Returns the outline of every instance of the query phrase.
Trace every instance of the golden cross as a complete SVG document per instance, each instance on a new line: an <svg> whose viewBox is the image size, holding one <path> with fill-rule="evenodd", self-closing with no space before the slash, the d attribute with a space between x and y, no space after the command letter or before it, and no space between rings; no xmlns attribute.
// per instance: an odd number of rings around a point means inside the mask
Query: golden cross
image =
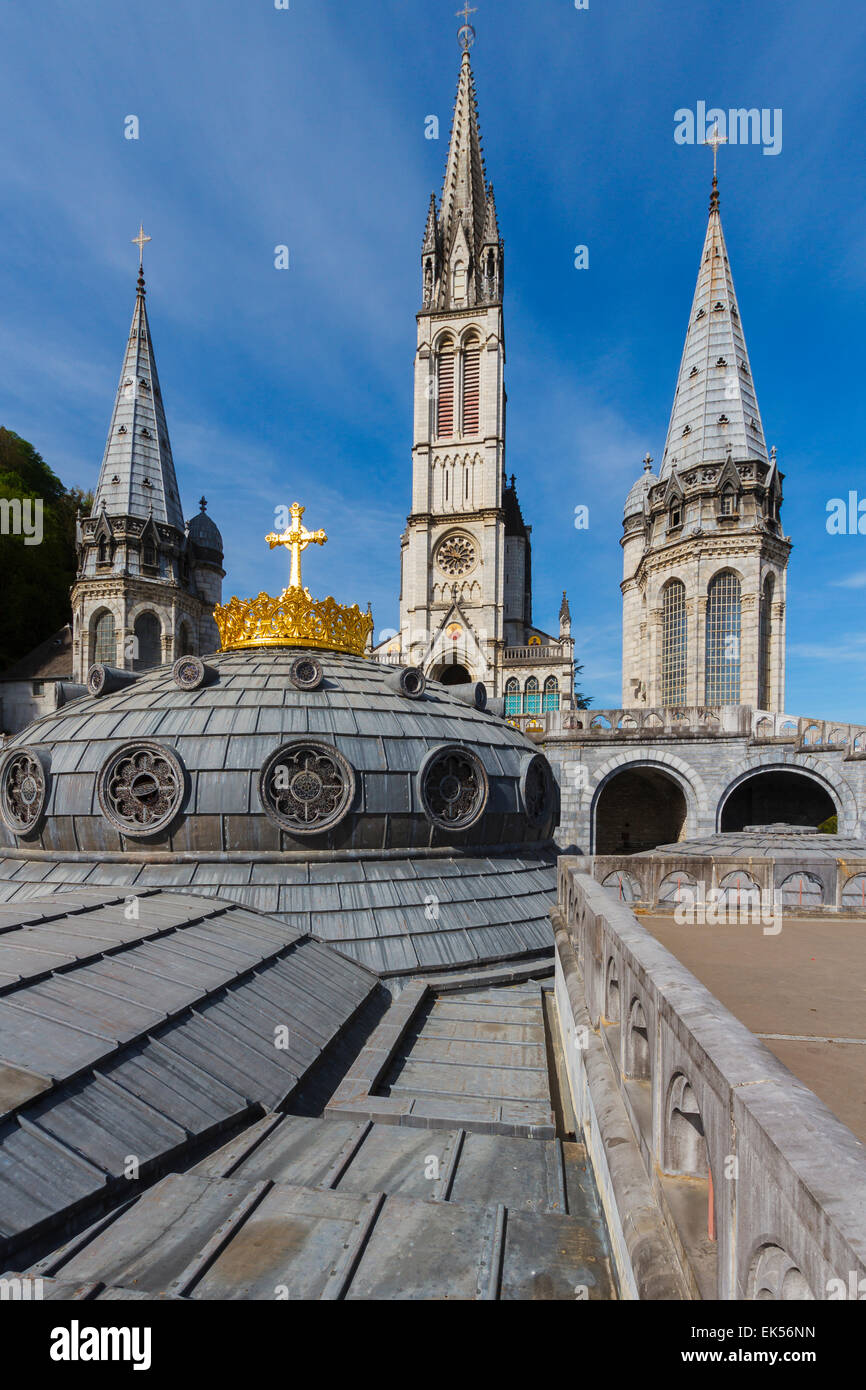
<svg viewBox="0 0 866 1390"><path fill-rule="evenodd" d="M328 538L324 530L309 533L301 523L301 518L306 509L295 501L290 508L292 520L291 524L281 536L270 532L265 538L272 550L278 546L286 546L291 552L291 562L289 588L301 588L301 553L311 543L322 545L326 543Z"/></svg>
<svg viewBox="0 0 866 1390"><path fill-rule="evenodd" d="M715 182L717 179L717 155L719 146L728 142L727 137L723 137L719 135L719 129L718 120L716 120L714 127L712 136L704 141L703 144L713 147L714 163L714 171L713 176Z"/></svg>
<svg viewBox="0 0 866 1390"><path fill-rule="evenodd" d="M464 24L468 26L469 24L470 15L477 12L477 7L470 8L468 4L468 0L466 0L464 10L457 12L457 18L463 18Z"/></svg>
<svg viewBox="0 0 866 1390"><path fill-rule="evenodd" d="M140 224L139 235L135 238L131 239L133 243L139 245L140 257L140 270L143 269L143 245L153 239L149 236L144 234L143 229L143 224Z"/></svg>

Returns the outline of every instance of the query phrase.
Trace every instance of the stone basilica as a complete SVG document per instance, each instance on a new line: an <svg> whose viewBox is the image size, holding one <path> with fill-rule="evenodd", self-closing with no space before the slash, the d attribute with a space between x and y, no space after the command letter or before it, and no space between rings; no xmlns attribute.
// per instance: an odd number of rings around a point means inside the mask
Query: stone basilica
<svg viewBox="0 0 866 1390"><path fill-rule="evenodd" d="M713 187L707 237L660 474L649 460L624 509L624 708L574 710L568 604L563 597L559 641L532 625L530 535L504 467L503 250L477 132L467 5L459 89L442 205L431 204L423 251L412 503L402 547L401 633L372 652L372 617L303 588L301 551L328 538L304 530L298 503L286 532L265 539L292 552L290 583L282 595L221 603L222 540L204 511L184 525L140 282L93 513L82 525L72 638L77 682L12 740L0 760L0 1288L3 1298L172 1303L249 1300L808 1300L866 1289L866 1173L860 932L866 905L866 730L784 714L785 539L780 526L781 476L764 440ZM674 910L709 888L738 909L755 895L787 914L784 929L676 934ZM803 827L746 827L780 807ZM813 832L834 811L840 835Z"/></svg>

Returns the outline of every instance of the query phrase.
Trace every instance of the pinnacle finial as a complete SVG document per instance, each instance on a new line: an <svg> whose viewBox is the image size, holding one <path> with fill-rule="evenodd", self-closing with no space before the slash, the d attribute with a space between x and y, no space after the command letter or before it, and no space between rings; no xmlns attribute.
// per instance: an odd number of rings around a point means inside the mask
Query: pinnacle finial
<svg viewBox="0 0 866 1390"><path fill-rule="evenodd" d="M468 55L469 50L476 40L476 32L470 21L470 15L477 12L477 7L470 7L467 0L465 0L464 9L457 12L457 17L463 19L463 23L458 33L458 38L464 53Z"/></svg>
<svg viewBox="0 0 866 1390"><path fill-rule="evenodd" d="M153 238L143 233L143 224L140 223L139 233L136 238L131 239L134 244L138 245L139 249L139 265L138 286L141 291L144 287L143 262L143 248L145 243L149 242Z"/></svg>
<svg viewBox="0 0 866 1390"><path fill-rule="evenodd" d="M712 189L709 212L718 211L719 203L717 168L717 162L718 148L723 144L728 142L726 136L719 135L719 127L718 120L716 120L712 135L702 143L713 148L713 176Z"/></svg>
<svg viewBox="0 0 866 1390"><path fill-rule="evenodd" d="M200 509L202 513L206 512L207 506L207 500L205 496L202 496L200 500Z"/></svg>
<svg viewBox="0 0 866 1390"><path fill-rule="evenodd" d="M652 469L653 459L648 451L643 460L645 473L649 473Z"/></svg>

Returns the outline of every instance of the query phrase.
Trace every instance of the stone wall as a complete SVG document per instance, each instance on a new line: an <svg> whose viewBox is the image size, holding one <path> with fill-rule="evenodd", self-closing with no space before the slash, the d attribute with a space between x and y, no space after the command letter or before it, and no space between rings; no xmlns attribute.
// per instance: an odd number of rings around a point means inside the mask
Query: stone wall
<svg viewBox="0 0 866 1390"><path fill-rule="evenodd" d="M566 851L595 853L595 816L600 795L609 781L625 768L651 767L667 775L678 786L686 800L686 819L681 838L690 839L715 833L720 827L722 810L731 792L754 772L771 770L803 772L828 793L837 810L839 834L859 837L866 828L866 726L767 713L748 706L672 710L647 708L550 713L531 721L539 727L527 729L544 750L559 777L563 813L557 841Z"/></svg>
<svg viewBox="0 0 866 1390"><path fill-rule="evenodd" d="M572 1095L600 1183L624 1287L644 1297L676 1297L676 1272L671 1270L664 1238L671 1237L683 1277L693 1297L731 1299L824 1299L843 1281L845 1289L866 1278L866 1151L857 1138L663 947L573 859L560 858L557 927L557 1002ZM610 1137L596 1117L611 1110L610 1083L628 1116L631 1134ZM622 1149L636 1149L642 1161L642 1175L628 1168ZM608 1082L598 1074L599 1044L608 1058ZM663 1228L655 1221L649 1192L664 1216ZM654 1272L668 1292L654 1290Z"/></svg>

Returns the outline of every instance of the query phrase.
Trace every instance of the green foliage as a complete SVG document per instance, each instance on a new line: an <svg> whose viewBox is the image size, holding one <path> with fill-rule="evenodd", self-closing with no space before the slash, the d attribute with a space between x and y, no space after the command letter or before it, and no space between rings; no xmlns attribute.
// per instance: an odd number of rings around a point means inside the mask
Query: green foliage
<svg viewBox="0 0 866 1390"><path fill-rule="evenodd" d="M838 816L834 814L829 817L818 827L818 832L826 834L838 834Z"/></svg>
<svg viewBox="0 0 866 1390"><path fill-rule="evenodd" d="M577 681L577 677L583 672L584 668L583 664L576 662L574 663L575 685L574 689L575 701L575 708L582 710L586 710L591 707L593 697L586 695L578 688Z"/></svg>
<svg viewBox="0 0 866 1390"><path fill-rule="evenodd" d="M78 508L87 513L93 497L66 488L31 445L11 431L0 426L0 498L9 502L42 501L42 539L40 544L25 544L25 535L2 532L3 508L0 512L0 671L11 665L70 620L69 592L76 572L75 521Z"/></svg>

